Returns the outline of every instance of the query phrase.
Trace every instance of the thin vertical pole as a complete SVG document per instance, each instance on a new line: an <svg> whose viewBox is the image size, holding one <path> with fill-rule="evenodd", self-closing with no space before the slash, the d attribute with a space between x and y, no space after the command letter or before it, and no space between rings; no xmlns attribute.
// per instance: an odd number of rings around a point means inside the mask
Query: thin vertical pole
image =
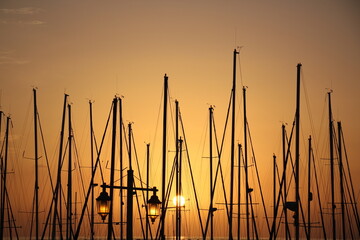
<svg viewBox="0 0 360 240"><path fill-rule="evenodd" d="M311 159L312 145L312 141L311 136L309 136L309 140L308 159L308 239L311 239L311 206L310 204L312 200L311 185Z"/></svg>
<svg viewBox="0 0 360 240"><path fill-rule="evenodd" d="M128 177L127 196L127 222L126 239L128 240L132 240L133 238L133 225L132 227L133 219L133 178L132 159L132 151L131 153L132 147L131 143L132 141L132 137L131 139L132 132L131 123L128 124L129 152L129 164Z"/></svg>
<svg viewBox="0 0 360 240"><path fill-rule="evenodd" d="M332 117L331 100L331 92L328 93L329 103L329 132L330 138L329 136L330 143L330 157L331 185L331 200L332 218L333 238L334 239L336 239L336 227L335 210L336 206L335 203L334 176L334 159L333 140L333 121Z"/></svg>
<svg viewBox="0 0 360 240"><path fill-rule="evenodd" d="M120 123L119 132L119 140L120 162L120 186L123 186L123 125L122 106L122 98L119 98L119 119ZM123 220L124 222L123 215L123 189L120 189L120 240L123 240L123 225L124 227Z"/></svg>
<svg viewBox="0 0 360 240"><path fill-rule="evenodd" d="M247 235L247 239L250 239L250 226L249 217L250 213L249 212L249 192L248 173L248 162L247 143L247 127L246 100L246 89L247 88L243 87L243 95L244 115L244 158L245 162L244 164L245 176L246 196L246 221Z"/></svg>
<svg viewBox="0 0 360 240"><path fill-rule="evenodd" d="M1 213L0 232L0 239L3 239L4 230L4 226L5 208L5 203L6 187L7 171L7 167L8 149L8 137L9 133L10 117L7 117L6 131L5 136L5 153L4 160L3 172L2 187L3 185L2 194L2 198L1 202L2 204L1 209Z"/></svg>
<svg viewBox="0 0 360 240"><path fill-rule="evenodd" d="M340 182L340 186L341 204L341 208L342 212L341 216L342 222L342 235L343 239L346 239L345 217L345 206L344 201L345 201L344 197L344 192L343 173L343 168L342 149L342 142L341 133L342 131L341 122L338 122L338 140L339 148L338 146L339 156L339 164Z"/></svg>
<svg viewBox="0 0 360 240"><path fill-rule="evenodd" d="M273 212L274 222L273 227L274 239L276 239L276 222L277 218L276 203L276 167L277 169L276 162L276 156L274 153L273 158L273 206Z"/></svg>
<svg viewBox="0 0 360 240"><path fill-rule="evenodd" d="M146 146L147 151L146 158L146 188L149 189L149 176L150 164L150 145L149 142ZM147 240L149 239L148 236L150 226L149 223L148 206L146 203L146 238ZM146 200L150 199L149 198L149 191L146 191Z"/></svg>
<svg viewBox="0 0 360 240"><path fill-rule="evenodd" d="M178 189L179 195L178 202L177 206L178 204L178 239L180 240L181 238L181 202L180 196L182 196L182 190L181 192L182 184L182 147L183 141L181 137L180 136L179 143L179 162L178 160L179 166L179 181L178 185L179 191Z"/></svg>
<svg viewBox="0 0 360 240"><path fill-rule="evenodd" d="M163 136L162 157L162 194L161 198L162 200L162 204L161 211L162 211L161 215L161 219L160 238L163 240L165 240L165 213L166 201L165 197L166 191L166 156L167 146L166 148L167 140L167 110L168 90L168 77L165 73L164 80L164 97L163 124Z"/></svg>
<svg viewBox="0 0 360 240"><path fill-rule="evenodd" d="M61 209L61 172L63 148L64 130L65 124L66 104L68 95L66 94L65 93L64 100L63 111L61 128L60 137L60 142L59 155L58 162L57 177L57 181L54 193L54 198L53 219L52 223L53 223L52 235L51 239L55 240L56 234L56 218L60 219L59 220L59 224L60 236L62 240L62 221L61 214L62 216ZM58 201L60 210L58 212Z"/></svg>
<svg viewBox="0 0 360 240"><path fill-rule="evenodd" d="M240 209L241 211L240 205L241 207L241 194L240 196L241 188L241 161L242 145L240 144L238 144L238 212L237 216L238 226L238 240L240 240L241 236L240 226L241 221L240 223L241 215L240 217L241 212Z"/></svg>
<svg viewBox="0 0 360 240"><path fill-rule="evenodd" d="M228 237L229 235L229 240L233 240L232 233L232 224L233 204L233 198L234 178L234 172L235 152L235 119L236 91L236 56L238 53L235 48L234 50L233 57L233 77L232 98L232 117L231 148L231 154L230 185L230 197L229 224L229 230Z"/></svg>
<svg viewBox="0 0 360 240"><path fill-rule="evenodd" d="M213 144L212 140L213 140L212 132L213 114L213 108L214 107L210 106L209 111L209 143L210 165L210 240L213 240L213 193L212 189L213 183L213 153L212 155L213 149Z"/></svg>
<svg viewBox="0 0 360 240"><path fill-rule="evenodd" d="M295 163L296 167L295 172L295 186L296 184L295 194L296 204L294 220L295 222L295 230L296 240L299 240L299 203L300 199L299 190L300 169L299 165L300 155L299 149L300 150L299 146L300 142L300 78L301 66L300 62L297 66L297 81L296 108L296 140L295 145L296 143L295 152L296 156L295 157Z"/></svg>
<svg viewBox="0 0 360 240"><path fill-rule="evenodd" d="M112 125L113 123L112 134L112 141L111 156L110 177L110 205L109 217L108 224L108 230L107 239L110 240L112 239L113 229L113 202L114 196L113 192L114 180L115 157L116 141L116 131L117 111L117 105L118 99L116 96L113 100L113 120Z"/></svg>
<svg viewBox="0 0 360 240"><path fill-rule="evenodd" d="M34 101L34 141L35 161L35 235L36 240L38 240L39 234L39 202L38 193L39 189L38 180L38 140L37 121L37 105L36 94L36 90L34 87L33 91Z"/></svg>
<svg viewBox="0 0 360 240"><path fill-rule="evenodd" d="M286 125L282 124L282 141L283 159L283 191L284 203L288 202L287 201L287 192L286 175L286 168L287 162L286 157L286 153L285 134L285 126ZM285 220L285 239L287 240L290 233L289 234L289 229L287 215L287 208L285 207L283 207L284 216Z"/></svg>
<svg viewBox="0 0 360 240"><path fill-rule="evenodd" d="M94 143L93 124L92 105L91 99L89 102L90 110L90 139L91 157L91 174L93 174L94 168ZM93 180L93 176L92 175L91 182L91 216L90 235L90 239L93 240L94 238L94 190L93 186L94 182Z"/></svg>
<svg viewBox="0 0 360 240"><path fill-rule="evenodd" d="M179 135L178 131L179 113L179 104L177 100L175 100L175 144L176 154L175 158L176 174L176 184L175 182L176 188L176 194L175 217L175 232L176 240L180 240L180 231L179 227L180 215L180 195L179 180L180 176L179 157Z"/></svg>
<svg viewBox="0 0 360 240"><path fill-rule="evenodd" d="M67 239L71 239L72 233L72 173L71 175L72 167L72 140L71 111L71 106L72 105L68 104L68 143L69 147L68 158L68 172L67 201L67 218L66 237Z"/></svg>

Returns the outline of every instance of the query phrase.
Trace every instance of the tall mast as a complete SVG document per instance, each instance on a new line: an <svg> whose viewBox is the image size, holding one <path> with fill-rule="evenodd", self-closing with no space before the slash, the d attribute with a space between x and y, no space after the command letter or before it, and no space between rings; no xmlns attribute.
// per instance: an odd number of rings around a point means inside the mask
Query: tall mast
<svg viewBox="0 0 360 240"><path fill-rule="evenodd" d="M66 104L68 95L66 93L64 96L63 112L60 136L60 142L59 155L58 162L57 177L57 181L54 194L53 220L52 222L53 226L52 233L52 238L50 239L55 239L56 235L56 220L58 217L59 221L59 227L61 239L62 239L62 235L61 204L61 173L63 148L64 130L65 124ZM58 211L58 201L59 203L60 211Z"/></svg>
<svg viewBox="0 0 360 240"><path fill-rule="evenodd" d="M246 219L247 235L247 239L250 239L250 233L249 210L249 193L248 174L248 163L247 144L247 125L246 106L246 89L247 88L243 87L243 94L244 114L244 158L245 162L244 166L245 172L245 176L246 196Z"/></svg>
<svg viewBox="0 0 360 240"><path fill-rule="evenodd" d="M176 154L175 158L176 174L176 184L175 182L176 188L176 202L175 200L176 205L175 206L176 214L175 220L176 218L176 228L175 226L176 232L176 240L180 240L180 228L179 224L180 220L180 203L179 205L180 198L179 179L180 175L179 160L179 135L178 130L179 110L179 104L177 100L175 100L175 144Z"/></svg>
<svg viewBox="0 0 360 240"><path fill-rule="evenodd" d="M165 73L164 80L164 97L163 124L163 136L162 157L162 201L161 218L160 223L161 221L160 235L161 240L165 240L165 213L166 201L165 197L166 191L166 155L167 147L166 149L167 139L167 109L168 89L168 77Z"/></svg>
<svg viewBox="0 0 360 240"><path fill-rule="evenodd" d="M35 162L35 210L35 235L36 240L38 240L39 234L39 202L38 193L39 189L38 180L38 140L37 121L37 107L36 94L36 90L34 87L33 91L34 101L34 142Z"/></svg>
<svg viewBox="0 0 360 240"><path fill-rule="evenodd" d="M212 133L213 113L213 108L214 107L210 106L209 111L209 143L210 165L210 240L213 240L213 193L212 189L213 183L213 157L212 153L213 149L212 150L213 145L212 140L213 140Z"/></svg>
<svg viewBox="0 0 360 240"><path fill-rule="evenodd" d="M93 154L94 148L94 139L93 124L92 107L92 103L90 99L89 103L90 109L90 139L91 157L91 174L93 174L94 168L94 152ZM92 176L91 181L91 214L90 233L90 239L93 240L94 238L94 196L94 190L93 185L94 181Z"/></svg>
<svg viewBox="0 0 360 240"><path fill-rule="evenodd" d="M295 163L296 167L295 172L295 183L296 187L295 192L295 200L296 204L294 220L295 222L295 230L296 240L299 240L299 203L300 199L299 190L299 176L300 170L299 166L300 156L299 148L300 140L300 77L301 67L301 63L297 64L297 84L296 105L296 134L296 138L295 142L296 146L295 152L296 150Z"/></svg>
<svg viewBox="0 0 360 240"><path fill-rule="evenodd" d="M286 175L286 167L287 163L286 156L285 131L285 126L286 125L282 124L282 140L283 158L283 191L284 203L288 202L287 201L287 192ZM287 215L287 208L285 207L283 207L284 216L285 222L285 239L287 240L288 238L289 233L289 229Z"/></svg>
<svg viewBox="0 0 360 240"><path fill-rule="evenodd" d="M133 238L133 228L132 224L133 216L133 179L132 158L132 136L132 130L131 123L129 123L128 126L128 131L129 151L129 164L128 177L127 182L128 180L127 193L127 220L126 239L128 240L132 240Z"/></svg>
<svg viewBox="0 0 360 240"><path fill-rule="evenodd" d="M329 132L330 138L329 136L330 150L330 157L331 185L331 200L332 218L333 238L334 239L336 239L336 227L335 210L336 206L335 204L334 179L334 159L333 140L333 121L332 117L331 100L331 92L328 92L329 104Z"/></svg>
<svg viewBox="0 0 360 240"><path fill-rule="evenodd" d="M2 196L1 202L2 206L1 207L1 211L0 234L0 239L3 239L4 230L4 226L5 208L5 202L6 188L7 168L8 148L8 137L9 133L10 117L7 117L6 131L5 136L5 153L2 172L3 176L2 180L2 184L3 188L2 189L2 193L1 198Z"/></svg>
<svg viewBox="0 0 360 240"><path fill-rule="evenodd" d="M273 158L273 206L273 214L274 220L273 229L274 239L276 239L276 220L277 216L276 205L276 167L277 169L276 162L276 156L274 153Z"/></svg>
<svg viewBox="0 0 360 240"><path fill-rule="evenodd" d="M123 125L122 106L122 99L120 96L119 101L119 120L120 124L119 131L119 140L120 162L120 186L123 186ZM120 240L123 240L123 221L124 223L123 214L123 189L120 189Z"/></svg>
<svg viewBox="0 0 360 240"><path fill-rule="evenodd" d="M146 156L146 188L149 189L149 181L150 159L150 143L146 144L147 153ZM148 239L149 239L148 237L149 227L150 229L149 220L148 209L148 205L146 203L146 234L145 238ZM146 200L150 199L149 198L149 191L146 191Z"/></svg>
<svg viewBox="0 0 360 240"><path fill-rule="evenodd" d="M341 211L342 229L342 233L343 239L346 239L345 219L345 205L344 201L345 201L344 197L344 192L343 173L343 168L342 149L342 142L341 133L342 131L341 122L338 122L338 141L339 147L338 145L339 157L339 164L340 182L340 187L341 205Z"/></svg>
<svg viewBox="0 0 360 240"><path fill-rule="evenodd" d="M235 114L236 86L236 56L238 53L235 48L233 54L233 78L232 99L232 122L231 143L231 157L230 188L230 198L229 225L229 231L228 236L229 234L229 240L233 240L232 233L232 224L233 204L233 198L234 178L234 172L235 152Z"/></svg>
<svg viewBox="0 0 360 240"><path fill-rule="evenodd" d="M241 207L240 209L241 203L241 197L240 193L241 187L241 159L242 145L240 144L238 144L238 211L237 215L238 225L238 238L236 239L240 240L241 236L240 232L241 233L240 229L241 221L240 222L241 216Z"/></svg>
<svg viewBox="0 0 360 240"><path fill-rule="evenodd" d="M66 237L68 240L72 239L72 176L71 172L72 164L72 143L71 114L71 106L72 105L68 104L68 132L68 143L69 147L68 158L68 183L67 190L68 188L67 197L67 218Z"/></svg>
<svg viewBox="0 0 360 240"><path fill-rule="evenodd" d="M308 239L311 239L311 207L310 202L312 201L311 184L311 160L312 144L312 140L310 135L309 138L309 147L308 152L309 150L308 161Z"/></svg>
<svg viewBox="0 0 360 240"><path fill-rule="evenodd" d="M116 127L117 105L118 99L116 96L113 100L113 120L112 125L113 123L112 134L112 141L111 156L110 177L110 199L111 197L108 225L108 234L107 239L110 240L112 239L113 229L113 202L114 196L113 192L114 180L115 157L116 141Z"/></svg>

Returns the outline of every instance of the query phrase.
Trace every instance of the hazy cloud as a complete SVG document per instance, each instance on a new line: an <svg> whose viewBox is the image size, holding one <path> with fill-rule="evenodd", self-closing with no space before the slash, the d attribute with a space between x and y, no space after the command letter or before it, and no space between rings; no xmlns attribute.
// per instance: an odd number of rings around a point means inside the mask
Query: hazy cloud
<svg viewBox="0 0 360 240"><path fill-rule="evenodd" d="M0 65L4 65L8 64L11 65L19 65L26 64L30 61L24 60L19 59L14 56L13 51L0 51Z"/></svg>
<svg viewBox="0 0 360 240"><path fill-rule="evenodd" d="M26 21L22 20L8 20L0 19L0 24L11 24L28 25L41 25L46 23L45 21L39 20L30 20Z"/></svg>
<svg viewBox="0 0 360 240"><path fill-rule="evenodd" d="M38 13L42 11L42 9L33 7L22 7L24 8L8 9L4 8L0 10L1 13L9 14L24 15L30 15Z"/></svg>

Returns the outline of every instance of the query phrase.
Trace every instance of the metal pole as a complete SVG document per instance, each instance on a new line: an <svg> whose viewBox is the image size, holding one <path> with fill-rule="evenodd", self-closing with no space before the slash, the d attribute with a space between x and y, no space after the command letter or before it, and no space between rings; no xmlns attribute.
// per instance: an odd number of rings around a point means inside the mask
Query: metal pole
<svg viewBox="0 0 360 240"><path fill-rule="evenodd" d="M328 93L329 103L329 135L330 145L330 157L331 185L331 200L332 218L333 238L335 240L336 238L336 228L335 209L336 208L335 201L335 193L334 186L335 188L334 177L334 159L333 140L333 121L332 117L331 100L331 92Z"/></svg>
<svg viewBox="0 0 360 240"><path fill-rule="evenodd" d="M129 148L129 161L128 180L127 185L128 183L127 190L127 222L126 239L128 240L132 240L133 238L133 225L132 227L133 219L133 173L131 159L132 155L131 154L131 147L132 149L131 142L131 123L128 124L128 128Z"/></svg>
<svg viewBox="0 0 360 240"><path fill-rule="evenodd" d="M91 174L93 174L94 168L94 153L93 155L94 147L94 142L93 127L93 123L92 118L93 120L92 111L92 103L90 99L89 103L90 109L90 138L91 156ZM94 238L94 196L94 189L95 188L91 187L91 215L90 234L90 239L93 240ZM94 182L93 180L93 176L91 179L91 185L92 187Z"/></svg>
<svg viewBox="0 0 360 240"><path fill-rule="evenodd" d="M147 149L147 154L146 172L146 188L149 188L149 175L150 153L150 144L148 144L146 145ZM148 208L148 204L146 203L146 235L146 239L149 239L148 236L150 226L149 223ZM149 198L149 194L147 190L146 192L146 198L147 202Z"/></svg>
<svg viewBox="0 0 360 240"><path fill-rule="evenodd" d="M119 119L120 123L119 132L119 139L120 161L120 185L123 186L123 126L122 107L122 98L119 98ZM124 223L123 214L123 189L120 189L120 240L123 240L123 225L124 227L123 221Z"/></svg>
<svg viewBox="0 0 360 240"><path fill-rule="evenodd" d="M241 157L242 145L240 144L238 144L238 217L237 215L238 222L238 240L240 240L241 236L240 225L241 225L240 222L241 216L240 217L241 210L240 212L241 201L241 197L240 193L241 187Z"/></svg>
<svg viewBox="0 0 360 240"><path fill-rule="evenodd" d="M3 187L2 192L3 190L1 203L2 203L1 209L1 213L0 232L0 239L3 239L4 229L4 224L5 208L5 204L6 186L7 170L7 166L8 148L8 137L9 133L10 117L7 117L6 131L5 138L5 154L4 158L3 174L2 185Z"/></svg>
<svg viewBox="0 0 360 240"><path fill-rule="evenodd" d="M161 217L160 224L161 222L160 235L161 240L165 240L165 213L166 201L165 197L166 191L166 155L167 147L166 149L167 139L167 110L168 90L168 77L165 73L164 80L164 97L163 124L163 136L162 157L162 194L161 198L162 203L161 212Z"/></svg>
<svg viewBox="0 0 360 240"><path fill-rule="evenodd" d="M231 157L230 162L231 160L230 179L230 197L229 224L229 230L228 234L229 240L233 240L232 233L232 224L233 204L233 198L234 178L234 172L235 152L235 114L236 87L236 56L238 53L235 48L233 54L233 78L232 99L232 122L231 143Z"/></svg>
<svg viewBox="0 0 360 240"><path fill-rule="evenodd" d="M110 240L112 239L113 229L113 202L114 196L113 192L114 178L115 158L116 142L116 124L117 116L116 118L117 110L117 105L118 99L116 96L113 100L113 120L112 125L113 123L112 134L112 142L111 157L110 176L110 203L110 208L108 224L108 234L107 239Z"/></svg>
<svg viewBox="0 0 360 240"><path fill-rule="evenodd" d="M273 158L273 205L274 203L273 209L274 207L273 212L274 222L273 227L274 239L276 239L276 220L277 216L276 205L276 167L277 169L276 162L276 156L274 153Z"/></svg>
<svg viewBox="0 0 360 240"><path fill-rule="evenodd" d="M37 121L37 107L36 94L36 90L34 87L33 91L34 99L34 141L35 161L35 223L36 221L35 229L35 235L36 240L38 240L39 234L39 202L38 193L39 189L38 180L38 140Z"/></svg>
<svg viewBox="0 0 360 240"><path fill-rule="evenodd" d="M70 240L72 235L72 176L71 172L72 164L72 143L71 114L71 106L72 105L68 104L68 131L68 143L69 147L68 158L68 182L67 191L68 189L67 196L67 221L66 234L66 238Z"/></svg>
<svg viewBox="0 0 360 240"><path fill-rule="evenodd" d="M213 136L212 132L213 114L213 108L214 107L210 106L209 111L209 144L210 162L210 240L213 240L213 193L212 189L213 183L213 161L212 148L213 142L212 144Z"/></svg>
<svg viewBox="0 0 360 240"><path fill-rule="evenodd" d="M308 161L308 239L311 239L311 207L310 202L312 201L311 184L311 160L312 144L312 140L310 135L309 138L309 147L308 152L309 150Z"/></svg>
<svg viewBox="0 0 360 240"><path fill-rule="evenodd" d="M250 229L249 214L250 216L249 209L249 192L248 173L248 163L247 144L247 125L246 106L246 89L247 88L243 87L243 95L244 115L244 153L245 165L244 163L245 176L246 196L246 223L247 235L247 239L250 239Z"/></svg>
<svg viewBox="0 0 360 240"><path fill-rule="evenodd" d="M341 203L341 207L342 215L341 213L342 225L342 233L343 239L346 239L345 217L345 205L344 203L345 199L344 192L343 173L343 168L342 149L342 140L341 133L342 131L341 122L338 122L338 131L339 157L339 164L340 182L340 187Z"/></svg>
<svg viewBox="0 0 360 240"><path fill-rule="evenodd" d="M299 165L300 157L299 147L300 139L300 91L300 73L302 64L301 66L300 62L297 66L297 84L296 105L296 147L295 152L296 150L295 163L295 182L296 186L295 193L296 204L294 220L295 222L295 228L296 240L299 240L299 202L300 198L299 191L299 177L300 169Z"/></svg>

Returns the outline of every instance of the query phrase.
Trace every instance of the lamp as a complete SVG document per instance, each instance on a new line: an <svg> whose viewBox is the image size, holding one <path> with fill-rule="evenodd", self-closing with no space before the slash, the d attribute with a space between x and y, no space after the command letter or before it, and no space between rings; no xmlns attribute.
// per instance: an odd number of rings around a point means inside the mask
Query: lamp
<svg viewBox="0 0 360 240"><path fill-rule="evenodd" d="M148 215L150 218L152 223L154 223L156 218L159 216L160 212L160 208L161 202L156 194L155 187L154 190L153 194L149 200L148 201Z"/></svg>
<svg viewBox="0 0 360 240"><path fill-rule="evenodd" d="M110 205L111 199L105 189L105 187L103 187L103 191L100 193L99 197L96 198L97 207L98 211L98 213L101 217L103 221L105 220L110 211Z"/></svg>

